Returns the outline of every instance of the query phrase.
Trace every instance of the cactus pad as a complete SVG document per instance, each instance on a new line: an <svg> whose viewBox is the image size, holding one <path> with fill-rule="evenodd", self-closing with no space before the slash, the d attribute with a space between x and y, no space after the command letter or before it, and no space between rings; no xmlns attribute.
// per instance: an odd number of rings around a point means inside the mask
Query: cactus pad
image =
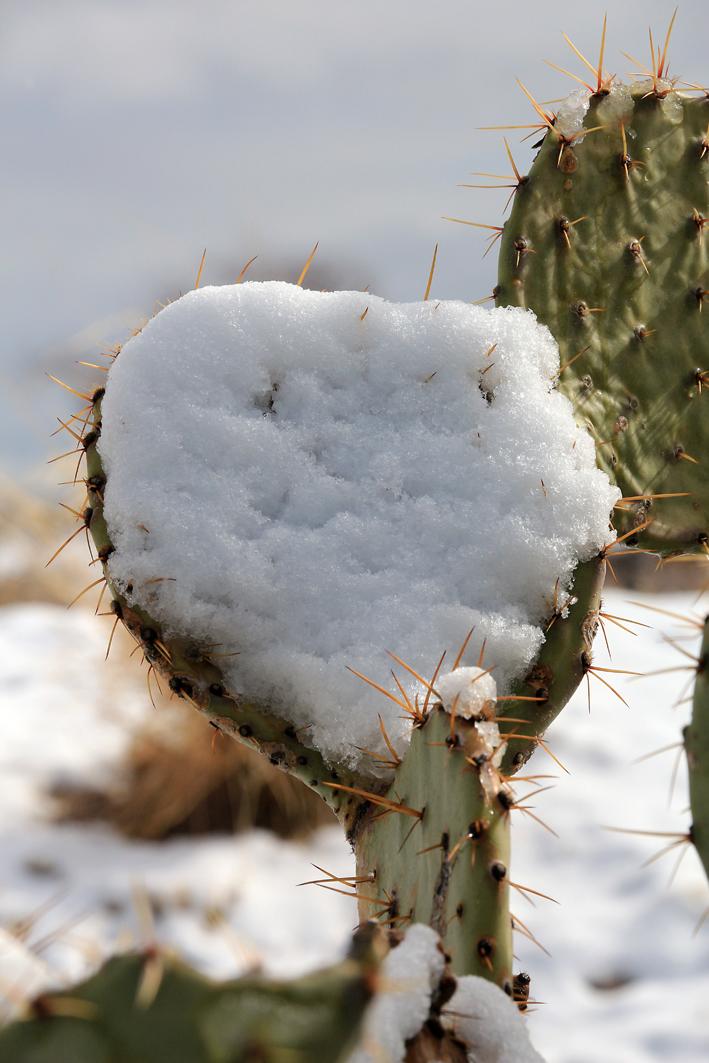
<svg viewBox="0 0 709 1063"><path fill-rule="evenodd" d="M501 239L497 305L531 308L559 342L562 366L558 387L572 400L578 419L589 426L597 443L598 462L630 501L617 511L619 531L639 530L627 542L665 554L696 551L707 545L709 533L709 472L707 454L709 434L709 323L708 292L709 243L705 233L709 171L708 99L688 99L658 80L631 87L619 85L592 95L584 126L592 133L566 136L552 124L530 171L516 189L513 208Z"/></svg>
<svg viewBox="0 0 709 1063"><path fill-rule="evenodd" d="M262 1063L340 1063L356 1039L366 1007L376 990L376 971L386 949L375 927L364 927L356 934L350 957L337 966L291 982L271 982L255 977L214 984L187 968L157 953L120 955L109 960L93 977L69 990L44 994L29 1005L27 1017L0 1030L0 1059L5 1063L111 1063L153 1063L164 1059L176 1063L233 1063L253 1060Z"/></svg>

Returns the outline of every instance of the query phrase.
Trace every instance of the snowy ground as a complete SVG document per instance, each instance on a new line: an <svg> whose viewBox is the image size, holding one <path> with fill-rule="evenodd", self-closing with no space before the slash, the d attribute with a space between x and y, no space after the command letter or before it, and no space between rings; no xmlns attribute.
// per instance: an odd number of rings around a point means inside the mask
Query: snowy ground
<svg viewBox="0 0 709 1063"><path fill-rule="evenodd" d="M147 708L144 691L126 682L119 664L103 664L107 632L91 614L38 605L0 609L0 923L7 928L45 906L27 936L59 976L75 976L113 948L155 937L210 973L227 976L259 962L269 971L292 975L340 955L357 916L347 899L295 884L311 876L310 862L345 873L352 859L337 831L324 831L303 844L277 842L264 833L154 843L128 842L100 826L53 826L44 790L55 781L98 782L119 760L131 730ZM645 868L641 865L662 846L664 839L608 832L603 825L662 831L684 831L688 824L684 770L681 765L671 805L668 799L675 750L636 764L641 755L677 742L689 707L674 708L689 671L636 680L609 675L632 706L628 709L598 682L593 681L591 716L582 690L551 732L552 748L572 773L567 776L541 755L536 770L556 773L555 789L534 799L535 810L559 835L558 840L528 818L515 821L512 879L559 898L560 906L542 901L532 910L520 895L513 908L552 954L549 958L521 937L516 941L520 967L532 973L534 998L545 1002L528 1017L533 1040L549 1063L642 1063L651 1059L698 1063L709 1056L705 1017L709 968L709 920L697 934L692 933L709 901L709 892L694 854L688 851L669 889L668 879L679 850ZM636 593L609 590L606 611L655 625L635 638L610 625L613 666L646 671L689 663L662 640L660 631L687 636L691 629L627 603ZM0 943L0 990L15 1001L21 971ZM694 594L641 600L686 614L692 611ZM137 895L151 897L152 926ZM596 659L605 665L607 654L599 639Z"/></svg>

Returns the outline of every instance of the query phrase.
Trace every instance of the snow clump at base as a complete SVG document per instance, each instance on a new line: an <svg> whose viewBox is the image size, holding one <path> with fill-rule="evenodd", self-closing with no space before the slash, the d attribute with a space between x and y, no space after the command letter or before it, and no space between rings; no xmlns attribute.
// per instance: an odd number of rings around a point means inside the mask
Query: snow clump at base
<svg viewBox="0 0 709 1063"><path fill-rule="evenodd" d="M482 978L474 976L466 976L458 979L456 991L444 1011L445 1026L465 1044L469 1063L544 1063L543 1057L533 1048L523 1019L517 1007L498 986Z"/></svg>
<svg viewBox="0 0 709 1063"><path fill-rule="evenodd" d="M420 1031L429 1014L431 996L443 973L444 957L438 943L438 936L433 929L422 924L414 924L407 931L403 940L387 954L379 978L380 989L367 1010L358 1048L348 1058L346 1063L375 1063L379 1060L389 1060L393 1063L402 1063L406 1053L406 1042Z"/></svg>

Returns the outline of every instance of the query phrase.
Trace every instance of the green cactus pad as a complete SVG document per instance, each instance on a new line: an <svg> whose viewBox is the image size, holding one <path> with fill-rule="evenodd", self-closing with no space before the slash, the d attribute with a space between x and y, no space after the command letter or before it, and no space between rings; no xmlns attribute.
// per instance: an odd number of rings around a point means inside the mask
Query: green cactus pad
<svg viewBox="0 0 709 1063"><path fill-rule="evenodd" d="M709 615L705 621L694 692L691 724L686 728L684 738L688 765L690 798L692 817L691 837L709 879Z"/></svg>
<svg viewBox="0 0 709 1063"><path fill-rule="evenodd" d="M550 128L527 177L517 186L513 208L501 238L497 305L529 307L550 329L560 346L562 368L558 383L596 439L598 462L626 497L677 494L685 497L638 500L617 511L619 532L638 530L627 542L664 554L698 551L709 537L709 304L708 282L709 244L705 232L709 170L709 100L685 98L659 84L615 88L610 96L598 93L592 97L584 128L603 127L577 140Z"/></svg>
<svg viewBox="0 0 709 1063"><path fill-rule="evenodd" d="M349 958L336 966L291 982L270 982L256 977L215 984L168 958L154 954L114 956L93 977L69 990L45 995L30 1004L28 1017L0 1030L0 1063L157 1063L158 1059L178 1063L311 1063L338 1063L345 1058L356 1040L365 1009L375 991L377 969L386 947L376 928L368 926L358 932Z"/></svg>

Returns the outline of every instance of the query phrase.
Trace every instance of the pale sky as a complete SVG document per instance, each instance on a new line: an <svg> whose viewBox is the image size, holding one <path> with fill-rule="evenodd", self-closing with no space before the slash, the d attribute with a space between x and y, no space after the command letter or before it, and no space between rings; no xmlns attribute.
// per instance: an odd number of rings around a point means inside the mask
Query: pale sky
<svg viewBox="0 0 709 1063"><path fill-rule="evenodd" d="M88 356L126 333L162 300L192 286L203 247L208 253L202 283L227 283L257 253L253 280L277 275L294 280L313 243L320 240L317 263L339 287L365 287L393 300L421 298L435 242L441 243L433 295L440 298L480 299L495 284L495 255L482 261L483 235L440 219L445 214L498 224L506 194L457 188L475 170L508 172L500 133L480 132L479 125L533 121L533 112L514 81L520 77L542 101L566 95L575 84L543 64L545 57L583 76L585 70L562 39L562 29L595 62L604 8L582 2L543 0L535 3L396 0L299 0L44 0L3 0L0 45L0 112L2 116L2 346L0 352L0 469L35 460L46 450L50 416L57 398L41 371L61 368L80 382L83 373L69 359ZM608 6L607 69L624 75L632 69L621 48L648 62L647 26L663 38L673 5L655 0L630 0ZM702 0L685 0L680 9L670 52L673 71L693 81L706 80L707 14ZM521 169L528 163L531 151L514 132L511 143Z"/></svg>

